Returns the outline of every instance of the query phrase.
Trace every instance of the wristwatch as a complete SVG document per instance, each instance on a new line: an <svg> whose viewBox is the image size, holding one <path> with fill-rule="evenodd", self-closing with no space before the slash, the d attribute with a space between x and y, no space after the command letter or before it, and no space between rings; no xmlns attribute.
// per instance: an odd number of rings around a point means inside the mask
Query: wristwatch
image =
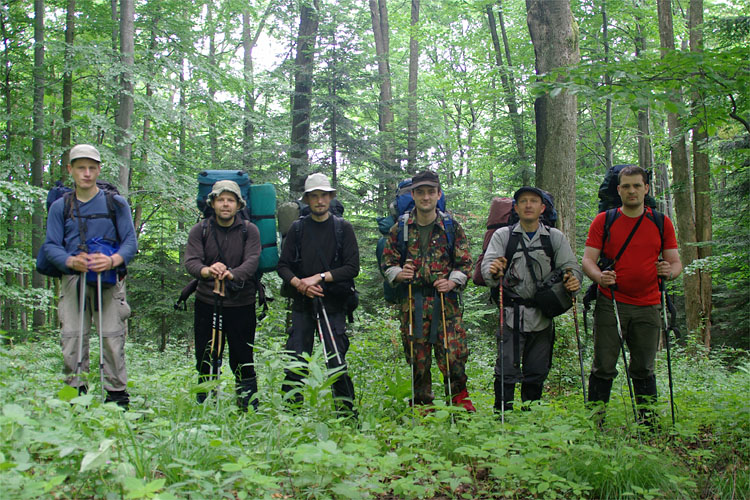
<svg viewBox="0 0 750 500"><path fill-rule="evenodd" d="M322 282L325 282L325 273L321 273L320 275Z"/></svg>

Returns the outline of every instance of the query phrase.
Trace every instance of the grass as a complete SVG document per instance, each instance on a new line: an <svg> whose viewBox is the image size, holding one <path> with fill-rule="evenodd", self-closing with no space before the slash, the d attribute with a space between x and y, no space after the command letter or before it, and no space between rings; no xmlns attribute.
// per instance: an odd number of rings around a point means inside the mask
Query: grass
<svg viewBox="0 0 750 500"><path fill-rule="evenodd" d="M260 390L260 412L241 414L235 407L233 381L224 374L217 399L201 406L196 404L194 364L185 342L178 342L162 353L153 346L129 342L127 350L132 407L129 413L99 402L98 373L90 373L91 393L81 397L61 383L61 355L54 335L0 348L0 481L3 498L341 498L364 499L419 498L749 498L750 416L748 405L750 365L746 362L730 372L718 358L695 359L675 348L673 358L678 424L671 429L664 362L659 362L660 417L663 431L655 434L637 433L632 421L626 387L617 379L604 430L597 429L582 402L574 336L569 320L560 321L554 364L543 402L526 411L508 413L503 427L491 411L494 337L475 328L470 332L469 391L479 411L471 417L438 401L438 411L427 416L413 415L406 406L411 386L394 323L386 311L357 318L349 358L360 417L357 427L335 416L319 347L307 361L310 373L303 388L306 403L295 413L287 411L279 391L287 358L283 351L283 312L274 310L258 327L256 360ZM436 396L442 394L438 372L433 375ZM92 357L98 347L92 337Z"/></svg>

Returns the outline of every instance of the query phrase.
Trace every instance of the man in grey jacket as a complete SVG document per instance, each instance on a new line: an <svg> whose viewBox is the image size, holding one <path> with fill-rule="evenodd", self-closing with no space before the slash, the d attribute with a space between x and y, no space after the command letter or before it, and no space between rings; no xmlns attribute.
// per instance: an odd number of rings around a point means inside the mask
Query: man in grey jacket
<svg viewBox="0 0 750 500"><path fill-rule="evenodd" d="M502 279L504 327L498 338L498 355L495 367L495 410L511 410L516 382L521 384L521 401L541 400L543 384L550 370L555 333L553 320L543 314L533 299L539 284L555 271L564 273L565 289L572 294L580 290L581 271L567 239L561 231L540 223L540 217L545 209L542 191L537 188L525 186L514 192L514 209L520 218L518 223L497 230L491 238L482 263L481 273L489 287L497 287Z"/></svg>

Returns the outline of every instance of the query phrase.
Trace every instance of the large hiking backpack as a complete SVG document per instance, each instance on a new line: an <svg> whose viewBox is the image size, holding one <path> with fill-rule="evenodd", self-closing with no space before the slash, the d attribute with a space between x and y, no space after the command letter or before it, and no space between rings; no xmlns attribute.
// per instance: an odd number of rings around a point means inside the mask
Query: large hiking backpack
<svg viewBox="0 0 750 500"><path fill-rule="evenodd" d="M107 213L93 214L83 217L87 219L104 218L109 218L113 224L118 246L120 242L120 237L117 225L116 214L116 204L115 195L119 195L119 192L115 186L107 181L97 180L96 185L105 194L107 209ZM63 223L72 216L74 202L73 197L75 193L74 189L63 185L62 181L58 180L55 184L48 192L46 203L46 208L48 213L53 203L63 197ZM63 273L51 262L48 259L42 247L38 253L36 263L36 269L41 274L55 278L61 277ZM124 264L117 269L117 275L121 278L127 274L127 269ZM101 245L98 242L97 250L102 251ZM81 235L82 241L85 241L85 235Z"/></svg>
<svg viewBox="0 0 750 500"><path fill-rule="evenodd" d="M222 180L231 180L237 183L247 206L236 214L241 219L253 224L258 228L260 236L261 250L258 267L255 277L258 295L258 302L262 307L261 319L265 314L269 307L267 303L273 298L266 298L264 286L261 281L262 274L275 270L278 263L278 254L276 230L276 195L275 188L271 183L253 184L246 172L238 170L204 170L197 175L198 187L196 204L202 215L201 230L202 242L204 246L208 230L207 219L215 213L206 200L216 182ZM186 301L197 288L198 280L193 278L183 289L179 298L173 306L175 310L187 310ZM243 228L243 243L247 237L246 224Z"/></svg>
<svg viewBox="0 0 750 500"><path fill-rule="evenodd" d="M407 247L408 236L404 230L405 223L415 205L411 192L412 178L400 182L397 187L394 199L389 206L390 215L377 218L378 228L382 236L378 240L376 248L376 257L379 270L383 276L381 265L383 251L385 247L391 227L395 224L399 226L398 237L401 259L400 265L404 266ZM455 230L455 224L451 215L446 212L445 194L441 192L441 196L437 204L437 208L446 228L450 256L452 261L454 256ZM386 303L397 304L401 302L405 296L405 284L394 288L384 281L383 286L383 292Z"/></svg>
<svg viewBox="0 0 750 500"><path fill-rule="evenodd" d="M491 202L488 216L486 224L486 230L484 235L482 249L480 255L477 257L472 279L475 285L480 286L487 286L481 272L481 267L484 255L491 239L497 229L507 226L510 222L511 217L514 211L513 208L514 204L512 198L508 198L494 197Z"/></svg>
<svg viewBox="0 0 750 500"><path fill-rule="evenodd" d="M630 164L620 164L612 166L608 169L598 191L599 203L598 211L603 212L613 208L621 207L622 202L617 190L619 183L619 174L623 168L636 165ZM657 207L655 198L650 193L646 195L645 201L645 205L653 209ZM651 186L651 171L647 169L648 184Z"/></svg>
<svg viewBox="0 0 750 500"><path fill-rule="evenodd" d="M214 212L207 202L208 195L212 190L214 183L220 180L231 180L237 183L246 202L247 206L238 212L239 217L256 225L260 233L261 249L258 271L263 273L275 270L278 263L278 255L276 225L276 196L275 187L268 183L254 185L245 172L237 170L206 170L198 173L198 190L196 203L204 218L210 217Z"/></svg>

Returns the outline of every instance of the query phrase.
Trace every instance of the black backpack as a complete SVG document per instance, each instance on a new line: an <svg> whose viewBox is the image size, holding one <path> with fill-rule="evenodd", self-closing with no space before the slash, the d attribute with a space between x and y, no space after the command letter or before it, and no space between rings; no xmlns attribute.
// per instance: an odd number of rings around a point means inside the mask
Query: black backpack
<svg viewBox="0 0 750 500"><path fill-rule="evenodd" d="M117 188L112 184L106 181L101 180L97 180L96 184L99 189L104 192L106 200L107 213L92 214L82 217L88 219L109 218L113 224L118 244L121 241L118 229L116 215L116 207L121 204L114 197L120 194ZM73 211L75 191L71 188L64 186L62 181L58 180L55 184L48 192L46 203L46 207L48 212L52 204L59 199L63 197L63 223L72 216ZM48 276L55 278L61 277L63 273L49 261L42 247L37 255L36 268L39 273ZM119 278L124 277L127 273L127 269L124 264L117 268ZM83 249L85 248L86 234L80 235Z"/></svg>

